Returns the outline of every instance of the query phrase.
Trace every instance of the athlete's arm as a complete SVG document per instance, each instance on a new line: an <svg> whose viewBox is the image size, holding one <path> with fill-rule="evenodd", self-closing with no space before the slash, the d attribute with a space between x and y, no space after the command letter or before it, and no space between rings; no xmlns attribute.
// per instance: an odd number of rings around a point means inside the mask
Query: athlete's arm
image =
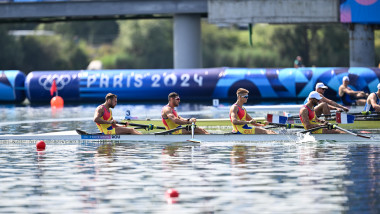
<svg viewBox="0 0 380 214"><path fill-rule="evenodd" d="M166 106L163 110L164 114L168 118L176 124L181 125L189 124L193 121L187 121L189 120L179 117L177 117L172 113L171 108Z"/></svg>
<svg viewBox="0 0 380 214"><path fill-rule="evenodd" d="M238 108L236 105L234 105L230 108L230 112L231 122L235 125L242 125L249 124L249 121L245 121L239 120L237 116Z"/></svg>
<svg viewBox="0 0 380 214"><path fill-rule="evenodd" d="M104 113L104 110L102 106L98 106L95 111L94 115L94 119L92 120L96 123L101 124L112 124L113 122L112 118L110 121L103 120L102 118L101 118Z"/></svg>
<svg viewBox="0 0 380 214"><path fill-rule="evenodd" d="M300 116L301 117L303 122L306 127L307 130L313 128L320 127L320 125L318 124L311 124L308 116L308 110L305 108L304 107L301 111Z"/></svg>
<svg viewBox="0 0 380 214"><path fill-rule="evenodd" d="M334 108L339 111L339 108L344 110L344 111L348 112L349 110L348 108L337 103L336 102L329 99L323 96L321 100L323 102L325 102L330 105Z"/></svg>
<svg viewBox="0 0 380 214"><path fill-rule="evenodd" d="M256 126L263 126L268 125L268 123L262 124L257 123L257 121L251 117L248 113L246 113L246 117L248 122L253 125Z"/></svg>

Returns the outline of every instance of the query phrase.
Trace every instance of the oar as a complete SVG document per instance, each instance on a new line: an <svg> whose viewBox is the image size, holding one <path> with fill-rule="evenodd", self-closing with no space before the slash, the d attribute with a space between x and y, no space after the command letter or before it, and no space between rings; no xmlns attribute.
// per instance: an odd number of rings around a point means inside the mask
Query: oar
<svg viewBox="0 0 380 214"><path fill-rule="evenodd" d="M315 131L320 129L327 128L328 128L327 124L326 126L323 126L317 127L303 131L302 131L299 133L305 134L306 133Z"/></svg>
<svg viewBox="0 0 380 214"><path fill-rule="evenodd" d="M192 122L191 129L191 137L192 135L191 139L187 140L190 142L199 143L202 141L194 139L194 134L195 124L196 123Z"/></svg>
<svg viewBox="0 0 380 214"><path fill-rule="evenodd" d="M363 112L352 113L350 114L357 115L373 115L371 114L376 115L380 115L380 112L366 111L361 111Z"/></svg>
<svg viewBox="0 0 380 214"><path fill-rule="evenodd" d="M146 128L148 128L148 130L159 129L166 129L166 128L162 126L158 126L151 124L145 125L147 124L140 124L132 123L128 123L131 126L136 126ZM126 125L127 123L125 122L118 122L118 124Z"/></svg>
<svg viewBox="0 0 380 214"><path fill-rule="evenodd" d="M336 125L334 126L337 130L338 129L352 135L359 137L370 139L371 137L358 134L354 133L350 131L340 127Z"/></svg>
<svg viewBox="0 0 380 214"><path fill-rule="evenodd" d="M288 124L274 123L269 123L269 125L272 125L280 127L284 127L288 129L293 128L304 128L304 127L300 125Z"/></svg>
<svg viewBox="0 0 380 214"><path fill-rule="evenodd" d="M185 126L183 127L178 127L170 130L159 132L153 133L156 135L163 135L171 133L182 129L186 129L188 127Z"/></svg>

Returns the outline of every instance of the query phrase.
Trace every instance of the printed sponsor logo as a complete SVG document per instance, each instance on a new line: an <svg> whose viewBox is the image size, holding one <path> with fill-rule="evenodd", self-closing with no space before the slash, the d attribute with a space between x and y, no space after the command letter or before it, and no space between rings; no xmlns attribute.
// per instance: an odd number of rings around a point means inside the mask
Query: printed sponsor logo
<svg viewBox="0 0 380 214"><path fill-rule="evenodd" d="M111 135L111 138L114 139L120 139L121 138L120 135Z"/></svg>
<svg viewBox="0 0 380 214"><path fill-rule="evenodd" d="M98 140L105 139L111 139L111 136L109 135L81 135L81 139L100 139Z"/></svg>

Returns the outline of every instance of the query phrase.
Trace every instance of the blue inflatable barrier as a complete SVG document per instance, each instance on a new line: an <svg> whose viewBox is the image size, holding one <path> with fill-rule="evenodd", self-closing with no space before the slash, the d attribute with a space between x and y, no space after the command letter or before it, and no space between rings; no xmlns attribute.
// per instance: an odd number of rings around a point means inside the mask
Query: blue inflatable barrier
<svg viewBox="0 0 380 214"><path fill-rule="evenodd" d="M50 93L50 89L54 80L56 80L56 84L59 97L60 95L65 101L72 102L77 102L81 101L79 94L79 76L80 71L35 71L28 74L25 82L26 94L28 99L32 102L45 102L49 103L52 97ZM52 95L55 96L55 94Z"/></svg>
<svg viewBox="0 0 380 214"><path fill-rule="evenodd" d="M25 78L25 74L17 70L2 70L4 71L0 71L0 101L5 102L22 102L25 98L25 90L24 86Z"/></svg>
<svg viewBox="0 0 380 214"><path fill-rule="evenodd" d="M242 87L250 90L250 99L258 102L262 100L278 101L283 100L302 100L306 98L318 82L322 82L330 88L324 94L331 99L338 99L338 90L344 76L349 76L351 89L369 92L377 91L376 85L380 82L380 69L355 67L351 68L333 68L286 68L282 69L248 68L221 68L199 69L150 69L104 70L60 71L45 71L31 72L27 77L25 84L28 99L32 102L47 102L51 100L50 88L54 79L56 80L58 93L65 101L82 102L103 101L106 93L117 93L119 101L159 101L166 100L169 93L175 91L185 100L208 101L212 99L236 99L236 90Z"/></svg>

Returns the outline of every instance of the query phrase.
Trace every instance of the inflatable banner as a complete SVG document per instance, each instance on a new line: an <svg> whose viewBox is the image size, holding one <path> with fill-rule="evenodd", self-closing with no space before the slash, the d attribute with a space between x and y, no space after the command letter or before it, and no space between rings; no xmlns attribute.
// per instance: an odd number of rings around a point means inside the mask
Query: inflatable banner
<svg viewBox="0 0 380 214"><path fill-rule="evenodd" d="M6 70L4 71L0 71L0 101L7 102L22 102L25 98L24 81L25 83L25 74L19 71L15 70Z"/></svg>
<svg viewBox="0 0 380 214"><path fill-rule="evenodd" d="M57 89L58 95L62 97L66 101L77 102L82 101L79 96L79 80L78 75L80 71L35 71L28 74L25 82L26 94L28 99L32 102L44 102L49 103L52 97L50 94L50 89L54 80L56 80Z"/></svg>
<svg viewBox="0 0 380 214"><path fill-rule="evenodd" d="M166 100L169 93L174 91L180 94L181 98L188 101L209 101L213 99L232 100L236 99L236 90L241 87L248 89L250 93L250 100L257 102L263 101L302 100L306 98L318 82L322 82L330 88L324 93L329 98L339 100L338 90L344 76L350 76L350 87L354 90L369 92L375 91L380 78L380 69L355 67L352 68L286 68L282 69L248 68L221 68L199 69L150 69L128 70L93 70L71 71L45 71L31 72L27 77L25 83L28 99L32 102L49 102L51 98L50 89L52 82L56 80L58 93L65 101L84 102L103 101L106 94L111 93L118 94L118 101L159 101Z"/></svg>

